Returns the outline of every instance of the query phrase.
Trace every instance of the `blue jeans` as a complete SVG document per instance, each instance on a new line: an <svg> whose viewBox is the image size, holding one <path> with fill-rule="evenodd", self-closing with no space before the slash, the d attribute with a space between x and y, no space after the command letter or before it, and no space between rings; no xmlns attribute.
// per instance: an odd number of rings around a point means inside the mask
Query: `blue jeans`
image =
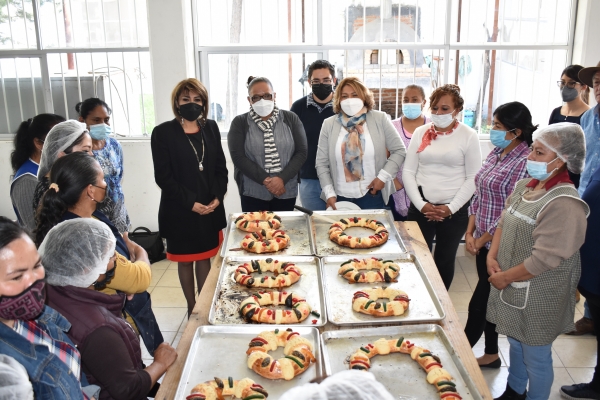
<svg viewBox="0 0 600 400"><path fill-rule="evenodd" d="M376 195L373 195L369 192L364 196L360 198L347 198L343 196L338 195L336 200L337 202L344 201L350 202L355 204L359 206L362 210L377 209L389 209L384 202L383 197L380 190Z"/></svg>
<svg viewBox="0 0 600 400"><path fill-rule="evenodd" d="M509 370L508 383L512 389L521 395L526 389L529 381L529 388L527 396L527 400L547 400L550 394L554 376L552 362L551 344L540 346L532 346L526 345L508 336L510 347L510 365Z"/></svg>
<svg viewBox="0 0 600 400"><path fill-rule="evenodd" d="M300 185L300 197L302 206L310 210L315 211L319 211L326 210L326 204L320 197L322 190L318 179L306 179L302 178Z"/></svg>
<svg viewBox="0 0 600 400"><path fill-rule="evenodd" d="M590 310L588 305L587 298L584 303L584 312L583 316L586 318L590 319L592 318Z"/></svg>

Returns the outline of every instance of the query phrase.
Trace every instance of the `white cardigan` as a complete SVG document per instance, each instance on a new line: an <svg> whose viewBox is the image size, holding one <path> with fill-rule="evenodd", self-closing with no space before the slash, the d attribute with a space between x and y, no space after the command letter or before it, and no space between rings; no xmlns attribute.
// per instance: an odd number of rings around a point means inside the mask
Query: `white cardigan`
<svg viewBox="0 0 600 400"><path fill-rule="evenodd" d="M395 177L406 156L406 149L398 133L384 112L373 110L366 113L366 123L371 136L375 152L375 166L377 175L382 170ZM323 123L320 134L316 158L316 167L321 187L324 188L332 184L335 190L335 179L337 175L336 144L342 126L337 119L337 114L326 119ZM390 195L396 191L392 180L387 182L382 192L384 202L387 204ZM387 151L391 152L388 159Z"/></svg>
<svg viewBox="0 0 600 400"><path fill-rule="evenodd" d="M460 122L458 127L449 135L438 135L436 139L420 153L416 153L425 133L432 124L427 124L417 128L414 132L408 150L402 176L404 186L411 202L419 211L425 206L426 202L417 189L421 187L425 199L432 204L446 204L452 213L456 212L470 200L475 190L474 178L482 163L480 146L476 131Z"/></svg>

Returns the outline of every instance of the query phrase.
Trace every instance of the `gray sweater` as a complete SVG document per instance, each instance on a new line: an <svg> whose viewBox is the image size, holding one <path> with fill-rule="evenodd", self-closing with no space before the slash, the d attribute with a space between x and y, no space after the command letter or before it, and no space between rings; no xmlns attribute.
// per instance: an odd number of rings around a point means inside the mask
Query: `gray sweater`
<svg viewBox="0 0 600 400"><path fill-rule="evenodd" d="M295 113L280 109L278 119L273 128L275 142L280 156L282 171L276 174L268 174L264 168L265 159L264 142L264 135L247 112L237 116L232 121L228 135L228 145L234 166L234 175L240 194L268 201L275 197L263 186L263 181L268 177L280 177L284 182L286 191L280 198L284 199L296 197L298 192L299 172L307 157L307 142L303 125Z"/></svg>

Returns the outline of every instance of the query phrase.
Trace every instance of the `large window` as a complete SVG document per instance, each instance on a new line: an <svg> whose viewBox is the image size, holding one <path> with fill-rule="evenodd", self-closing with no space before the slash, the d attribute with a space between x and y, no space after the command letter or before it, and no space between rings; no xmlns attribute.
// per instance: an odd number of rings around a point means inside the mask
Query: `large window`
<svg viewBox="0 0 600 400"><path fill-rule="evenodd" d="M90 97L102 97L113 109L111 124L117 136L131 136L148 135L154 126L154 113L149 54L146 4L145 0L6 0L0 2L0 111L0 133L14 133L21 121L43 112L53 112L69 118L78 118L74 107L77 103Z"/></svg>
<svg viewBox="0 0 600 400"><path fill-rule="evenodd" d="M511 101L521 101L529 107L536 123L544 124L553 108L561 104L560 94L553 82L560 78L560 73L570 60L573 39L575 0L252 0L195 0L194 9L200 79L210 88L212 116L226 132L232 118L248 109L246 83L248 76L264 75L272 80L280 108L288 109L294 101L310 91L307 81L307 68L314 59L325 58L335 65L337 79L357 75L375 92L376 108L387 112L392 119L400 116L399 104L403 86L414 83L423 86L427 94L444 83L458 83L465 100L464 121L484 134L488 132L494 109L499 105Z"/></svg>

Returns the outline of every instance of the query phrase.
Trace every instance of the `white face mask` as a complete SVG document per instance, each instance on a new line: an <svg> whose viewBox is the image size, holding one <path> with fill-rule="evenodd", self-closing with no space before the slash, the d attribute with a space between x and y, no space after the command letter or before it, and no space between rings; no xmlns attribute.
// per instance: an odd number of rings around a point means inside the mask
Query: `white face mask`
<svg viewBox="0 0 600 400"><path fill-rule="evenodd" d="M454 113L452 111L451 113L440 115L435 114L431 114L431 119L434 125L439 128L443 128L442 129L447 127L453 122L454 118L452 114Z"/></svg>
<svg viewBox="0 0 600 400"><path fill-rule="evenodd" d="M259 116L264 117L268 116L273 111L274 107L275 104L273 100L268 100L262 99L257 102L252 104L252 108Z"/></svg>
<svg viewBox="0 0 600 400"><path fill-rule="evenodd" d="M364 106L364 102L361 99L357 98L350 98L342 101L340 103L342 110L346 115L351 116L351 117L355 115L360 111L361 111Z"/></svg>

